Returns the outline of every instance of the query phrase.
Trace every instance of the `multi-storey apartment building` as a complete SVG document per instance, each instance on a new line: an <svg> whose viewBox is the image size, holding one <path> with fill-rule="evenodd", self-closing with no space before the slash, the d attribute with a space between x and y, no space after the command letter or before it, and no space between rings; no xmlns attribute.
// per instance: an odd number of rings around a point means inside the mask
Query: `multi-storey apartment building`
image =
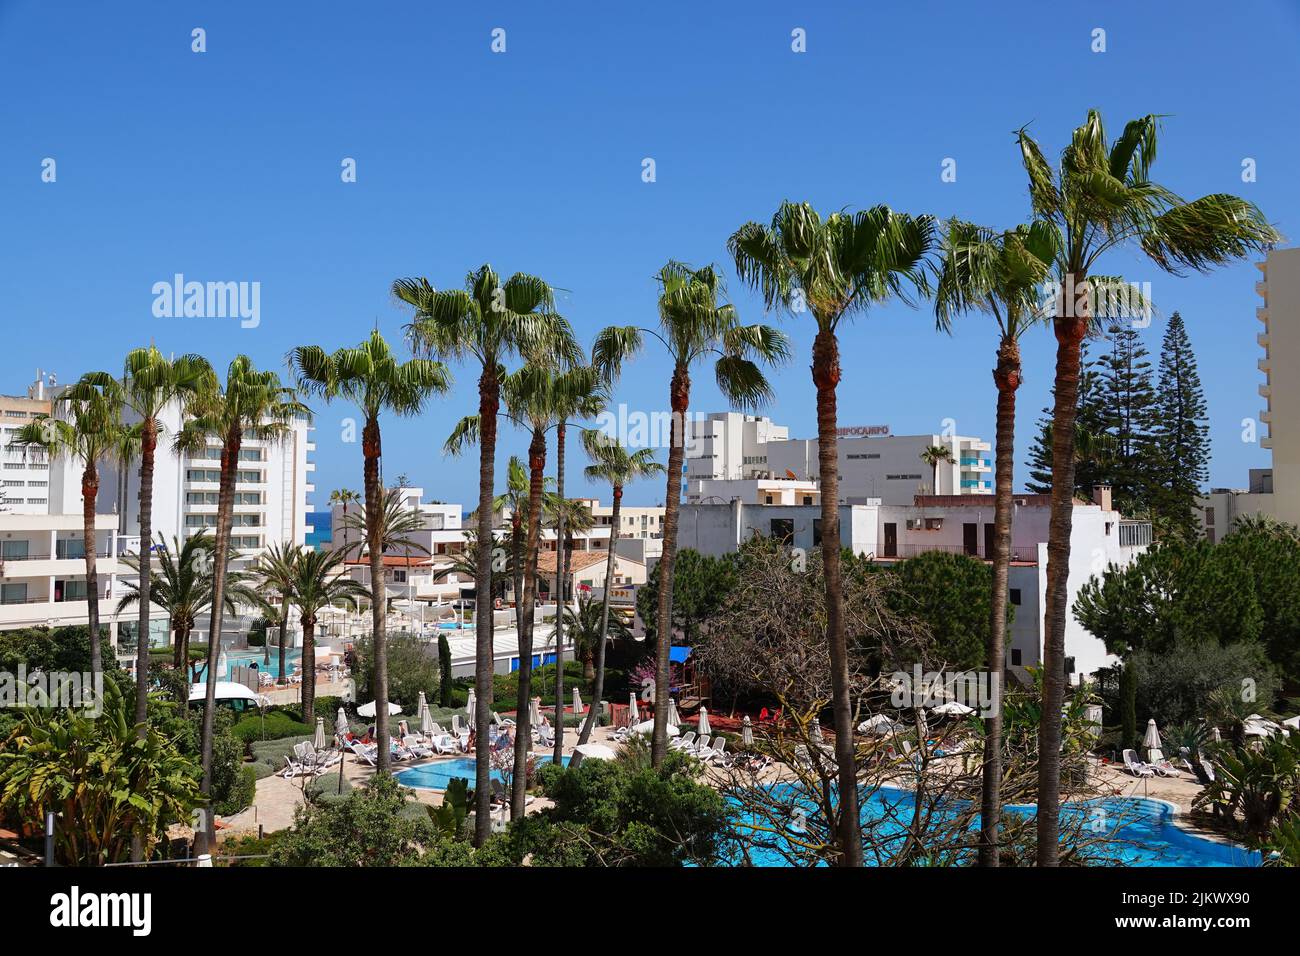
<svg viewBox="0 0 1300 956"><path fill-rule="evenodd" d="M991 444L977 437L936 434L901 436L888 434L885 428L846 428L837 441L840 502L850 504L878 498L887 505L907 505L916 494L992 495ZM790 439L786 427L774 425L769 419L722 412L690 423L684 486L688 498L720 497L725 500L737 493L748 500L749 486L739 485L731 492L727 483L782 479L818 483L820 476L817 439ZM932 445L947 449L950 461L940 461L936 470L920 458L923 451Z"/></svg>
<svg viewBox="0 0 1300 956"><path fill-rule="evenodd" d="M49 510L50 465L44 450L11 445L15 431L33 419L51 412L49 389L58 385L55 377L38 371L37 377L24 396L0 395L0 513L46 514Z"/></svg>

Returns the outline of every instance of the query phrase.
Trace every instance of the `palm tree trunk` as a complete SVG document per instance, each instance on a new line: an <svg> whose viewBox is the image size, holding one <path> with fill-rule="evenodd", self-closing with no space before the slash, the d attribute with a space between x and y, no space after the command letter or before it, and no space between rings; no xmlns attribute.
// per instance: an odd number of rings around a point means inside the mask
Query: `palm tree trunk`
<svg viewBox="0 0 1300 956"><path fill-rule="evenodd" d="M860 831L855 750L854 746L847 649L843 618L838 490L837 425L837 388L841 375L837 340L833 331L824 329L818 332L813 347L812 375L817 392L817 403L821 508L821 544L825 583L828 648L830 657L836 758L839 772L839 816L838 827L842 866L863 866L863 851Z"/></svg>
<svg viewBox="0 0 1300 956"><path fill-rule="evenodd" d="M368 554L371 580L372 620L372 638L374 649L374 685L376 709L376 733L378 752L377 774L389 773L391 760L388 714L388 674L385 612L387 608L383 571L382 524L383 505L379 474L379 463L382 450L380 428L376 418L370 417L363 428L364 481ZM281 658L283 662L283 632L281 638Z"/></svg>
<svg viewBox="0 0 1300 956"><path fill-rule="evenodd" d="M96 464L92 459L84 467L82 479L83 517L83 542L89 636L92 674L99 675L103 673L103 660L101 648L95 519L99 479Z"/></svg>
<svg viewBox="0 0 1300 956"><path fill-rule="evenodd" d="M279 631L280 631L278 643L279 647L278 652L279 678L277 683L288 683L286 668L286 645L287 629L289 624L290 606L288 594L281 594L282 604L282 612Z"/></svg>
<svg viewBox="0 0 1300 956"><path fill-rule="evenodd" d="M491 608L492 559L492 506L499 389L494 360L485 363L479 380L480 403L480 457L476 594L475 732L476 737L475 810L475 845L480 846L490 837L490 744L488 736L492 701L492 677L495 664Z"/></svg>
<svg viewBox="0 0 1300 956"><path fill-rule="evenodd" d="M524 579L523 556L524 548L521 527L521 517L517 508L512 516L513 584L516 608L516 622L517 642L518 646L522 646L525 622L523 614L524 606Z"/></svg>
<svg viewBox="0 0 1300 956"><path fill-rule="evenodd" d="M540 531L540 510L543 490L546 446L544 432L534 428L529 448L529 483L527 543L525 549L527 557L523 573L523 588L527 598L528 616L522 627L522 639L519 644L519 662L513 773L511 783L511 820L521 818L525 811L527 775L527 761L531 747L530 707L531 703L531 677L534 621L533 609L537 587L538 542ZM522 596L519 602L521 615L524 603Z"/></svg>
<svg viewBox="0 0 1300 956"><path fill-rule="evenodd" d="M616 559L616 546L619 535L621 503L624 488L617 484L613 486L613 499L611 519L611 532L606 567L604 593L602 599L601 625L595 655L595 679L592 705L582 725L578 745L587 743L596 721L597 708L603 697L606 649L612 584Z"/></svg>
<svg viewBox="0 0 1300 956"><path fill-rule="evenodd" d="M302 710L303 722L310 727L314 726L315 671L314 634L316 621L313 615L302 615L303 637L303 651Z"/></svg>
<svg viewBox="0 0 1300 956"><path fill-rule="evenodd" d="M1057 317L1054 324L1058 344L1054 390L1051 514L1049 531L1045 618L1044 623L1042 713L1039 732L1039 776L1037 814L1037 861L1040 866L1058 866L1059 855L1060 757L1064 695L1064 644L1067 607L1067 584L1072 526L1075 468L1074 438L1080 370L1080 350L1089 319L1071 314ZM1065 288L1078 288L1084 277L1067 275ZM1070 302L1071 309L1078 309L1079 302Z"/></svg>
<svg viewBox="0 0 1300 956"><path fill-rule="evenodd" d="M989 635L986 650L986 665L991 681L997 681L999 689L996 704L985 722L981 815L981 837L978 858L979 866L998 867L998 835L1001 807L1000 803L1002 736L1001 685L1005 667L1006 621L1011 535L1016 391L1020 384L1021 365L1018 344L1014 337L1006 337L1000 345L997 367L993 373L998 392L996 430L995 475L994 552L991 556L993 573Z"/></svg>
<svg viewBox="0 0 1300 956"><path fill-rule="evenodd" d="M569 548L566 533L565 470L565 426L562 420L557 427L557 477L556 492L560 504L556 530L557 552L557 601L555 630L556 656L556 690L553 762L557 765L562 765L563 747L565 733L564 716L564 668L563 645Z"/></svg>
<svg viewBox="0 0 1300 956"><path fill-rule="evenodd" d="M216 533L213 555L213 591L209 614L210 618L205 676L206 689L201 734L202 774L201 791L207 811L205 825L196 836L196 854L205 854L215 830L208 798L211 794L216 672L220 647L225 601L225 589L234 492L242 435L238 429L232 428L223 438Z"/></svg>
<svg viewBox="0 0 1300 956"><path fill-rule="evenodd" d="M656 613L656 675L654 721L651 752L652 765L658 769L667 755L667 718L670 684L670 657L672 642L671 622L673 571L677 548L677 528L684 454L684 433L689 399L690 381L687 367L679 363L674 371L670 388L671 422L662 552L659 564L659 584Z"/></svg>
<svg viewBox="0 0 1300 956"><path fill-rule="evenodd" d="M138 737L143 740L146 735L150 627L151 611L150 601L152 570L151 564L153 483L157 437L156 421L150 415L142 422L139 503L139 521L140 535L138 580L139 607L136 658L136 694L135 719Z"/></svg>

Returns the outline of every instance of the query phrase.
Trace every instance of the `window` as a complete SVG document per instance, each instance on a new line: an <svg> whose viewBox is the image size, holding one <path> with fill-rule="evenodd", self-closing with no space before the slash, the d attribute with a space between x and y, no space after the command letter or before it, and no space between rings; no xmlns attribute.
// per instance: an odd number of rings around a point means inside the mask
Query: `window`
<svg viewBox="0 0 1300 956"><path fill-rule="evenodd" d="M802 504L807 505L813 505L813 498L809 495L804 495Z"/></svg>
<svg viewBox="0 0 1300 956"><path fill-rule="evenodd" d="M85 551L84 540L68 539L66 540L60 540L56 542L56 558L61 560L78 559L85 559Z"/></svg>
<svg viewBox="0 0 1300 956"><path fill-rule="evenodd" d="M1010 653L1011 659L1011 664L1014 666L1020 666L1022 662L1022 653L1020 649L1012 648Z"/></svg>
<svg viewBox="0 0 1300 956"><path fill-rule="evenodd" d="M18 604L27 602L27 591L28 585L25 583L7 583L0 586L0 604Z"/></svg>
<svg viewBox="0 0 1300 956"><path fill-rule="evenodd" d="M922 478L921 474L918 473L914 474L886 474L886 480L918 480Z"/></svg>
<svg viewBox="0 0 1300 956"><path fill-rule="evenodd" d="M773 495L769 494L765 496L765 503L769 505L773 503Z"/></svg>
<svg viewBox="0 0 1300 956"><path fill-rule="evenodd" d="M0 558L7 560L25 560L29 555L29 542L25 540L7 540L0 543Z"/></svg>
<svg viewBox="0 0 1300 956"><path fill-rule="evenodd" d="M793 519L770 519L770 534L772 538L779 540L787 540L792 538L794 533L794 524Z"/></svg>
<svg viewBox="0 0 1300 956"><path fill-rule="evenodd" d="M813 518L813 547L820 547L822 538L821 535L821 530L822 520L819 518Z"/></svg>
<svg viewBox="0 0 1300 956"><path fill-rule="evenodd" d="M1010 603L1015 606L1020 606L1022 602L1022 596L1021 589L1017 588L1011 588L1009 591L1009 595Z"/></svg>
<svg viewBox="0 0 1300 956"><path fill-rule="evenodd" d="M48 488L48 481L42 480L29 480L27 483L27 487L32 488Z"/></svg>

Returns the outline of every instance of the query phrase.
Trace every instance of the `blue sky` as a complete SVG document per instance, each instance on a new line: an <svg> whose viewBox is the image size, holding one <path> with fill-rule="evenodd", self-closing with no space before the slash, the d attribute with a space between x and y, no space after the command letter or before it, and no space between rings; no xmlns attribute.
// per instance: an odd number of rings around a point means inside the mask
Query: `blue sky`
<svg viewBox="0 0 1300 956"><path fill-rule="evenodd" d="M395 0L372 4L0 2L0 323L0 392L20 392L40 366L67 380L92 367L117 371L125 349L154 340L164 351L199 351L223 367L237 351L275 368L294 344L355 345L375 323L395 341L409 317L387 294L394 278L420 274L445 287L481 263L538 274L564 290L560 305L587 341L603 325L654 321L654 271L668 258L723 264L741 316L758 321L762 305L733 278L724 240L746 219L767 220L782 199L806 200L825 210L878 204L1009 227L1029 214L1012 131L1027 123L1053 157L1089 107L1101 108L1111 130L1146 112L1167 113L1156 177L1186 196L1229 190L1253 200L1293 243L1300 200L1294 160L1300 153L1300 7L1294 1L1134 3L526 3L458 5ZM930 432L952 417L961 433L993 437L993 330L977 316L941 337L929 312L894 304L858 318L844 333L840 424L888 424L896 434ZM1247 468L1268 465L1268 452L1241 440L1241 419L1259 415L1255 270L1248 261L1205 277L1169 278L1131 253L1117 253L1107 269L1150 284L1159 310L1182 312L1198 355L1211 415L1212 485L1245 485ZM454 420L475 407L474 370L460 367L455 389L418 420L385 422L385 474L405 473L436 497L472 503L477 459L444 459L440 447ZM261 282L261 325L244 330L235 319L154 318L151 286L180 272L192 280ZM808 324L784 318L797 358L774 376L778 398L769 413L801 438L816 435ZM346 407L328 407L317 414L317 501L339 486L360 487L360 446L340 441ZM1025 341L1026 384L1020 394L1019 463L1049 393L1053 348L1046 331ZM663 355L652 352L629 368L616 397L636 410L665 407L668 371ZM708 371L695 374L694 409L722 408ZM662 487L631 488L629 502L662 501ZM527 445L523 435L507 433L498 464ZM340 182L343 158L357 160L357 183ZM791 30L806 29L807 53L791 52ZM191 52L193 28L207 30L207 53ZM1154 354L1164 327L1159 315L1145 336ZM584 489L576 451L568 474L575 493ZM1257 182L1241 182L1243 158L1257 161ZM57 160L57 182L40 181L45 157ZM506 53L491 52L491 30L506 30ZM641 181L642 158L656 160L657 182ZM941 182L943 159L957 160L957 181ZM1091 52L1093 28L1106 30L1106 52Z"/></svg>

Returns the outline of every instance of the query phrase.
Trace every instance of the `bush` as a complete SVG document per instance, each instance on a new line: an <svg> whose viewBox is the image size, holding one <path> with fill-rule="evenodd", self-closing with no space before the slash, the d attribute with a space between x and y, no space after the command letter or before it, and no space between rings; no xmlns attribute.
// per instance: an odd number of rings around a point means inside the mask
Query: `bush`
<svg viewBox="0 0 1300 956"><path fill-rule="evenodd" d="M256 795L256 783L259 778L254 765L242 764L236 770L233 781L223 799L214 801L214 806L217 813L223 815L235 814L251 805Z"/></svg>
<svg viewBox="0 0 1300 956"><path fill-rule="evenodd" d="M422 847L434 846L440 840L427 815L422 813L422 819L406 811L412 799L388 774L372 778L368 786L334 803L310 802L295 811L295 825L272 850L273 866L334 866L350 868L409 865L421 862Z"/></svg>
<svg viewBox="0 0 1300 956"><path fill-rule="evenodd" d="M1278 683L1264 647L1254 641L1221 646L1211 640L1187 644L1174 653L1159 653L1143 650L1132 653L1131 664L1137 674L1136 713L1144 720L1151 716L1160 725L1188 722L1204 717L1211 692L1229 687L1239 694L1245 680L1253 681L1258 712L1264 713L1274 701Z"/></svg>
<svg viewBox="0 0 1300 956"><path fill-rule="evenodd" d="M293 718L292 714L276 711L268 711L264 716L257 713L248 714L240 718L233 726L233 734L246 745L256 741L281 739L290 737L305 738L309 739L314 736L315 728Z"/></svg>

